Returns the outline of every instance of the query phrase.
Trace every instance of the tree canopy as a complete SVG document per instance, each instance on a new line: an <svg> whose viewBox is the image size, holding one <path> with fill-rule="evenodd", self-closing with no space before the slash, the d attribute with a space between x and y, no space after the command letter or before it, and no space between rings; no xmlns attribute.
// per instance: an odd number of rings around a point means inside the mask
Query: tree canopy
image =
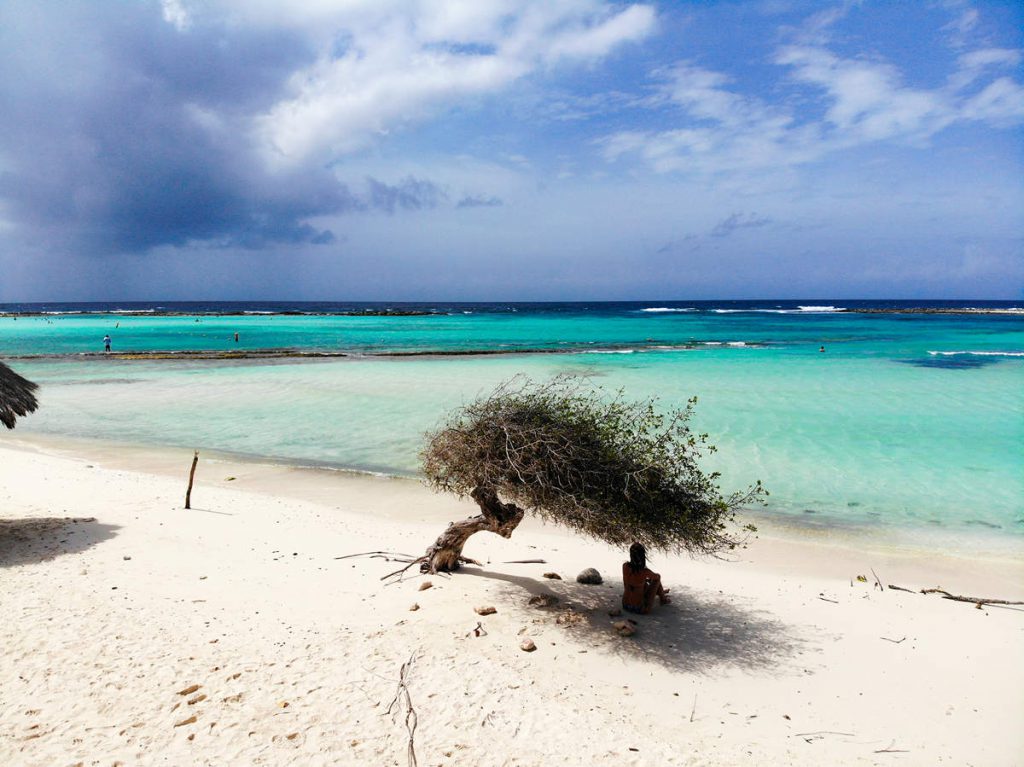
<svg viewBox="0 0 1024 767"><path fill-rule="evenodd" d="M22 417L34 411L37 407L37 401L34 395L37 385L19 375L2 363L0 363L0 422L10 430L14 428L17 417Z"/></svg>
<svg viewBox="0 0 1024 767"><path fill-rule="evenodd" d="M737 507L758 501L767 493L759 482L743 491L724 496L717 485L718 473L704 473L697 463L703 454L715 451L706 434L693 433L688 426L697 398L690 399L684 408L662 410L655 398L633 401L590 388L584 379L566 375L542 384L519 378L500 386L492 393L458 409L430 435L422 455L424 474L432 488L478 499L482 489L541 518L614 545L627 546L636 540L651 548L674 552L712 553L736 546L743 534L731 527Z"/></svg>

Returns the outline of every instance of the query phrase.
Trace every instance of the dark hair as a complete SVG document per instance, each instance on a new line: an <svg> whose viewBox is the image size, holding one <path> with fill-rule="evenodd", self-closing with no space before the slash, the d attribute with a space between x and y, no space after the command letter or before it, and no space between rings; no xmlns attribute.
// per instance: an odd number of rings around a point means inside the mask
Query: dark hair
<svg viewBox="0 0 1024 767"><path fill-rule="evenodd" d="M632 544L629 550L630 561L629 564L631 569L634 573L638 573L645 569L646 565L646 549L641 543L637 542Z"/></svg>

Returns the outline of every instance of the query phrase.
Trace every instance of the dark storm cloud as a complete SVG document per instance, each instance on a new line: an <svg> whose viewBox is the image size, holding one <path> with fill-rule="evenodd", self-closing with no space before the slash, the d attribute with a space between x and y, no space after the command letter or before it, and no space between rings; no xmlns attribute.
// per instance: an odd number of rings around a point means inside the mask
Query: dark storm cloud
<svg viewBox="0 0 1024 767"><path fill-rule="evenodd" d="M389 185L373 178L367 178L369 192L368 206L393 214L397 209L416 210L435 208L442 201L447 199L447 194L442 189L432 182L409 177L394 185Z"/></svg>
<svg viewBox="0 0 1024 767"><path fill-rule="evenodd" d="M459 200L456 206L458 208L485 207L501 207L504 203L502 199L493 196L477 195L468 195Z"/></svg>
<svg viewBox="0 0 1024 767"><path fill-rule="evenodd" d="M162 19L159 3L119 3L8 3L0 13L0 173L0 198L23 240L66 245L91 252L131 252L196 241L258 249L272 242L330 243L334 235L308 223L314 217L362 206L325 168L309 166L278 172L267 171L250 138L249 119L281 98L289 75L314 57L304 41L287 31L219 25L196 26L180 31Z"/></svg>
<svg viewBox="0 0 1024 767"><path fill-rule="evenodd" d="M757 216L754 213L744 214L736 212L719 222L710 232L711 236L716 237L726 237L730 235L738 229L745 228L752 228L761 227L771 223L771 219Z"/></svg>

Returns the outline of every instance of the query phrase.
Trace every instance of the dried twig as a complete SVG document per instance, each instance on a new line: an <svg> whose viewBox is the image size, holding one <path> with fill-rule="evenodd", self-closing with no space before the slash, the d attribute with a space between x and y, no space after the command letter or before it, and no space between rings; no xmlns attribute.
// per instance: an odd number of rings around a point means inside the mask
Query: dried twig
<svg viewBox="0 0 1024 767"><path fill-rule="evenodd" d="M918 593L917 591L900 586L892 584L888 584L888 588L891 590L895 590L910 593Z"/></svg>
<svg viewBox="0 0 1024 767"><path fill-rule="evenodd" d="M854 737L854 733L831 731L816 731L814 732L802 733L796 734L791 737L801 737L808 743L812 743L817 739L821 739L827 735L837 735L841 736Z"/></svg>
<svg viewBox="0 0 1024 767"><path fill-rule="evenodd" d="M692 723L694 721L695 709L696 709L697 695L695 694L690 717L689 721Z"/></svg>
<svg viewBox="0 0 1024 767"><path fill-rule="evenodd" d="M885 592L885 588L878 576L875 572L873 568L870 568L872 573L875 578L875 581L881 591Z"/></svg>
<svg viewBox="0 0 1024 767"><path fill-rule="evenodd" d="M489 633L483 628L482 622L477 622L477 625L466 634L467 637L471 635L478 637L485 636Z"/></svg>
<svg viewBox="0 0 1024 767"><path fill-rule="evenodd" d="M386 581L397 576L397 580L394 582L400 582L407 571L415 565L426 561L426 557L420 557L410 561L403 567L385 575L380 578L381 581Z"/></svg>
<svg viewBox="0 0 1024 767"><path fill-rule="evenodd" d="M546 560L542 559L527 559L523 560L519 560L507 561L503 564L546 564Z"/></svg>
<svg viewBox="0 0 1024 767"><path fill-rule="evenodd" d="M819 595L818 599L835 604L839 604L840 603L836 600L830 599L823 596Z"/></svg>
<svg viewBox="0 0 1024 767"><path fill-rule="evenodd" d="M392 720L395 720L403 707L405 724L408 734L408 763L410 767L417 767L417 760L414 745L414 736L418 721L417 715L411 701L408 686L408 679L415 657L415 651L401 667L397 689L394 697L385 712L392 716Z"/></svg>
<svg viewBox="0 0 1024 767"><path fill-rule="evenodd" d="M904 637L898 640L886 637L880 637L880 639L891 642L897 644L901 643L906 640L907 636Z"/></svg>
<svg viewBox="0 0 1024 767"><path fill-rule="evenodd" d="M412 556L404 553L387 551L369 551L336 557L333 559L342 560L351 558L367 556L384 555L397 558L401 558L408 560L412 558Z"/></svg>

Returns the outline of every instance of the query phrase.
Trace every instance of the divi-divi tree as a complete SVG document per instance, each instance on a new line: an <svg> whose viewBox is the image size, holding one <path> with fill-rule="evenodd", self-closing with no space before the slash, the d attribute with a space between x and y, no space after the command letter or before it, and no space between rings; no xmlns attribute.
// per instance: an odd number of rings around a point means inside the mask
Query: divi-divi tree
<svg viewBox="0 0 1024 767"><path fill-rule="evenodd" d="M480 508L480 514L450 524L422 557L421 570L432 573L458 569L466 540L484 530L509 538L527 513L623 548L636 541L659 551L711 554L737 546L753 528L734 524L737 509L762 500L766 492L760 483L725 496L718 487L719 473L702 471L698 463L703 454L715 451L706 434L695 433L688 427L697 398L690 399L684 408L662 408L655 398L634 401L590 387L585 379L566 375L541 384L519 377L498 387L494 392L456 410L428 438L421 460L426 481L435 490L472 498Z"/></svg>

